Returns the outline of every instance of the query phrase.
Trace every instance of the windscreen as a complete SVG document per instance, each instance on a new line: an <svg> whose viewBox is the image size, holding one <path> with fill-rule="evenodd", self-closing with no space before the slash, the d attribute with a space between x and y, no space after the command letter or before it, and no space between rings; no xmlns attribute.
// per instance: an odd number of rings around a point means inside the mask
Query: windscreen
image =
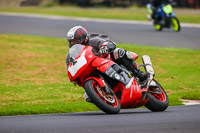
<svg viewBox="0 0 200 133"><path fill-rule="evenodd" d="M82 50L85 46L84 46L80 44L76 44L72 46L69 51L69 56L74 58L74 60L77 56L78 58L78 56Z"/></svg>

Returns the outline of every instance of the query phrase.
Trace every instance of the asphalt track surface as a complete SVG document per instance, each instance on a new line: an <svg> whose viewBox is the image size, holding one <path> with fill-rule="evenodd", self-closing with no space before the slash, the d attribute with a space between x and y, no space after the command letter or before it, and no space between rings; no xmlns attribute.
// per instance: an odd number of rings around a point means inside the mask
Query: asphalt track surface
<svg viewBox="0 0 200 133"><path fill-rule="evenodd" d="M17 116L0 117L0 133L81 133L153 133L200 133L200 105L193 105L191 106L180 106L170 107L164 112L152 112L146 109L138 109L122 110L118 115L107 115L102 112L70 113L62 114L39 115ZM120 23L114 22L100 22L92 21L67 19L65 18L60 19L40 17L29 17L8 15L10 16L0 14L0 33L8 33L25 34L54 37L65 38L66 32L71 27L75 25L82 25L86 27L89 32L107 34L111 36L112 40L119 43L133 43L157 46L170 47L200 49L200 28L191 26L186 27L182 27L182 31L178 33L171 31L173 30L166 29L161 32L156 32L150 24L127 23L125 22Z"/></svg>
<svg viewBox="0 0 200 133"><path fill-rule="evenodd" d="M152 112L146 109L140 109L122 110L119 114L115 115L107 115L102 112L96 112L74 113L59 114L41 115L19 116L0 117L0 133L200 133L200 105L193 105L191 106L179 106L169 107L166 111L162 112Z"/></svg>
<svg viewBox="0 0 200 133"><path fill-rule="evenodd" d="M89 33L97 33L106 34L112 37L110 38L117 43L124 43L133 44L148 45L165 47L188 48L196 49L200 49L200 26L194 27L196 26L182 26L181 32L175 32L171 29L165 29L161 32L155 31L153 26L149 23L140 22L124 21L107 21L87 19L76 19L64 17L60 17L52 16L48 17L44 16L39 16L25 15L27 16L20 15L16 16L12 14L7 15L3 14L0 14L0 33L8 33L25 34L54 37L65 38L67 31L72 27L76 25L81 25L87 28Z"/></svg>

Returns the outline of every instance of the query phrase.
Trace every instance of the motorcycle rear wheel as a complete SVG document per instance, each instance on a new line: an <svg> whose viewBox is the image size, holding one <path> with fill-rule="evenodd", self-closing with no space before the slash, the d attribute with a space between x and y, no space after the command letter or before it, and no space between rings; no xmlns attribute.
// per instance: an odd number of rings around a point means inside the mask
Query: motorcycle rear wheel
<svg viewBox="0 0 200 133"><path fill-rule="evenodd" d="M86 93L87 93L92 102L93 103L100 109L106 113L109 114L116 114L120 112L120 107L121 109L120 103L118 99L115 95L116 94L111 95L113 94L106 94L106 93L102 87L98 84L98 82L92 79L91 79L87 81L86 81L85 85L84 85Z"/></svg>
<svg viewBox="0 0 200 133"><path fill-rule="evenodd" d="M179 20L175 17L172 17L171 20L172 27L174 31L179 32L181 29Z"/></svg>
<svg viewBox="0 0 200 133"><path fill-rule="evenodd" d="M147 104L145 104L145 108L146 107L150 110L154 112L159 112L163 111L167 109L169 103L168 96L165 91L159 83L155 80L154 80L156 83L158 87L155 88L151 87L149 89L147 95L147 97L149 100Z"/></svg>
<svg viewBox="0 0 200 133"><path fill-rule="evenodd" d="M162 27L163 29L162 25L158 24L154 24L155 29L158 31L162 31Z"/></svg>

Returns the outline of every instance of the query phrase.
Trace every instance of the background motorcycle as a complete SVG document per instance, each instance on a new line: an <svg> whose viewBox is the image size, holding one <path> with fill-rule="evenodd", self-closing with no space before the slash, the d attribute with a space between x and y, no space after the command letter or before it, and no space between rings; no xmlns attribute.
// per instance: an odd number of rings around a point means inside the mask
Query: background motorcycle
<svg viewBox="0 0 200 133"><path fill-rule="evenodd" d="M175 15L173 11L172 5L168 4L163 4L159 6L157 10L153 20L153 24L155 28L157 31L161 31L164 28L170 28L172 27L174 31L179 32L181 29L180 23L178 19ZM152 14L151 4L147 4L147 9L150 14Z"/></svg>
<svg viewBox="0 0 200 133"><path fill-rule="evenodd" d="M164 111L168 106L169 100L168 102L168 97L166 93L160 84L154 79L154 72L151 61L149 56L143 56L143 59L145 70L149 72L151 76L146 84L145 82L142 86L139 82L137 78L131 76L130 72L125 69L124 67L117 64L111 60L109 54L103 58L98 56L93 52L93 48L89 46L84 46L80 44L76 44L71 47L69 51L70 61L68 68L68 76L71 82L80 86L84 88L92 103L94 104L103 111L109 114L114 114L119 113L120 109L124 109L140 107L144 105L152 111ZM133 58L136 59L138 58L137 54L132 53Z"/></svg>

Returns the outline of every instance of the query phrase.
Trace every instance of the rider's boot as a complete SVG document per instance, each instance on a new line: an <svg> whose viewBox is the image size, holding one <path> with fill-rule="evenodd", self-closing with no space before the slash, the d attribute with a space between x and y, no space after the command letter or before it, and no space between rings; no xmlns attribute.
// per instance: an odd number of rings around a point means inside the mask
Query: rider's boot
<svg viewBox="0 0 200 133"><path fill-rule="evenodd" d="M132 75L138 77L141 83L142 82L143 82L147 80L149 76L149 73L145 73L139 69L138 69L136 64L134 60L132 59L127 59L129 60L125 59L124 60L124 64L123 64L128 70L132 72Z"/></svg>
<svg viewBox="0 0 200 133"><path fill-rule="evenodd" d="M134 60L130 52L125 50L121 48L117 48L113 53L114 59L115 59L117 63L122 64L127 69L132 72L132 75L139 78L140 82L143 82L147 80L149 76L149 73L145 73L139 69L138 70L137 65Z"/></svg>

